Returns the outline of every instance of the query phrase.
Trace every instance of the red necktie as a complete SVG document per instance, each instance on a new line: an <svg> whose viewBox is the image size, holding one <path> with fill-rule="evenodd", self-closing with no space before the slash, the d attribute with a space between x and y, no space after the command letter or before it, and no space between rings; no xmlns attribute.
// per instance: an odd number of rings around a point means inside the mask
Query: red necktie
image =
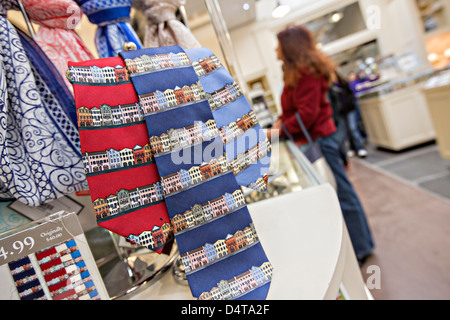
<svg viewBox="0 0 450 320"><path fill-rule="evenodd" d="M114 57L69 64L68 76L73 84L77 111L82 156L94 209L98 225L124 237L135 243L160 253L167 242L173 238L173 231L164 201L159 175L149 147L149 138L146 125L140 112L139 101L122 59Z"/></svg>

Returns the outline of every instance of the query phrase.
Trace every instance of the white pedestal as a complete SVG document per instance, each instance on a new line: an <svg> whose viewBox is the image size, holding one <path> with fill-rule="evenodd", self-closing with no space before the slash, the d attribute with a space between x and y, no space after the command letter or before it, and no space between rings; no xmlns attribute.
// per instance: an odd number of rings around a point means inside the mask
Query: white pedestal
<svg viewBox="0 0 450 320"><path fill-rule="evenodd" d="M270 261L274 268L274 275L267 300L309 300L336 299L340 285L344 286L349 299L372 299L366 288L349 239L335 191L330 185L326 184L249 205L250 212L261 242ZM192 300L193 298L188 287L176 283L171 274L167 273L162 279L131 299L169 300L174 299Z"/></svg>

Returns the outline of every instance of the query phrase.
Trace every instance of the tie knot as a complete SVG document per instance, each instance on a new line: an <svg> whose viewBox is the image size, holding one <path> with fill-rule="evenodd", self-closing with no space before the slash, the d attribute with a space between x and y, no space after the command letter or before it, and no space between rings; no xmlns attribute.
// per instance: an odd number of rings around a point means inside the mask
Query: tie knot
<svg viewBox="0 0 450 320"><path fill-rule="evenodd" d="M130 12L133 1L131 0L79 0L80 5L82 10L87 16L89 18L90 22L99 25L106 25L111 24L115 22L122 21L128 21L129 19Z"/></svg>
<svg viewBox="0 0 450 320"><path fill-rule="evenodd" d="M175 6L168 4L157 4L146 10L146 14L147 18L151 21L152 24L159 24L164 22L167 21L176 19L176 17L175 13L177 8Z"/></svg>
<svg viewBox="0 0 450 320"><path fill-rule="evenodd" d="M134 6L144 11L147 18L152 24L159 24L171 20L176 20L176 12L179 7L185 4L185 0L166 0L162 1L152 0L138 0L134 2Z"/></svg>

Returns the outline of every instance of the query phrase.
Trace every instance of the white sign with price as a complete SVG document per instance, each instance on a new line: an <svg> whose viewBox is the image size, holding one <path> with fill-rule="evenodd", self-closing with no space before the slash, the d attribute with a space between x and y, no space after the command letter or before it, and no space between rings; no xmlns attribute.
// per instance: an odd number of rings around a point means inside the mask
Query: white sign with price
<svg viewBox="0 0 450 320"><path fill-rule="evenodd" d="M0 265L2 265L21 258L38 251L72 238L83 233L75 214L65 214L58 213L47 218L36 225L30 223L30 227L12 234L10 235L7 234L0 239Z"/></svg>
<svg viewBox="0 0 450 320"><path fill-rule="evenodd" d="M100 299L105 300L109 300L109 296L89 247L88 243L78 219L75 213L60 212L44 218L16 228L1 234L0 235L0 300L16 300L20 298L8 264L28 256L28 258L36 274L45 293L46 299L53 299L54 297L50 291L40 267L35 254L42 250L57 246L68 241L75 241L77 250L87 270L89 277L92 281ZM71 278L63 280L66 287L71 285L70 279L75 279L73 283L77 283L79 274Z"/></svg>
<svg viewBox="0 0 450 320"><path fill-rule="evenodd" d="M25 250L27 251L31 251L34 246L34 242L35 244L34 238L28 236L28 237L24 238L23 241L19 240L14 241L11 247L12 247L12 251L5 250L5 249L2 245L0 248L0 261L8 261L9 263L8 256L11 259L14 254L16 253L18 254L14 256L14 258L21 255L25 246L29 247Z"/></svg>

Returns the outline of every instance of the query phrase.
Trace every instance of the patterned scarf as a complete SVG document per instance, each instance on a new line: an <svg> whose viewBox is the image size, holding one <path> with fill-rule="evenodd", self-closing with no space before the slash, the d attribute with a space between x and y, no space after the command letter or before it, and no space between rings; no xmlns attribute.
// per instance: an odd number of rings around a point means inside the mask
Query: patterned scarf
<svg viewBox="0 0 450 320"><path fill-rule="evenodd" d="M147 19L147 24L145 28L145 33L144 46L148 48L166 46L178 45L184 49L202 47L197 40L191 33L185 25L176 18L176 12L179 7L185 4L186 0L166 0L162 1L154 0L135 0L133 5L140 11L144 13Z"/></svg>
<svg viewBox="0 0 450 320"><path fill-rule="evenodd" d="M87 187L86 179L79 149L79 141L73 112L68 112L73 99L65 88L63 80L52 64L33 42L24 35L19 35L17 31L6 18L6 9L0 5L0 153L1 157L0 168L0 198L16 198L29 206L37 206ZM11 1L3 1L7 4L10 9Z"/></svg>
<svg viewBox="0 0 450 320"><path fill-rule="evenodd" d="M22 0L23 5L31 21L41 25L34 38L39 45L56 67L62 76L70 90L72 90L72 86L65 76L68 61L82 61L95 58L74 30L81 18L81 10L74 0Z"/></svg>
<svg viewBox="0 0 450 320"><path fill-rule="evenodd" d="M142 48L142 44L136 33L129 23L132 0L77 0L83 11L88 17L91 23L98 25L95 40L98 53L100 58L111 57L117 56L122 50L124 42L131 42L135 43L138 49Z"/></svg>

